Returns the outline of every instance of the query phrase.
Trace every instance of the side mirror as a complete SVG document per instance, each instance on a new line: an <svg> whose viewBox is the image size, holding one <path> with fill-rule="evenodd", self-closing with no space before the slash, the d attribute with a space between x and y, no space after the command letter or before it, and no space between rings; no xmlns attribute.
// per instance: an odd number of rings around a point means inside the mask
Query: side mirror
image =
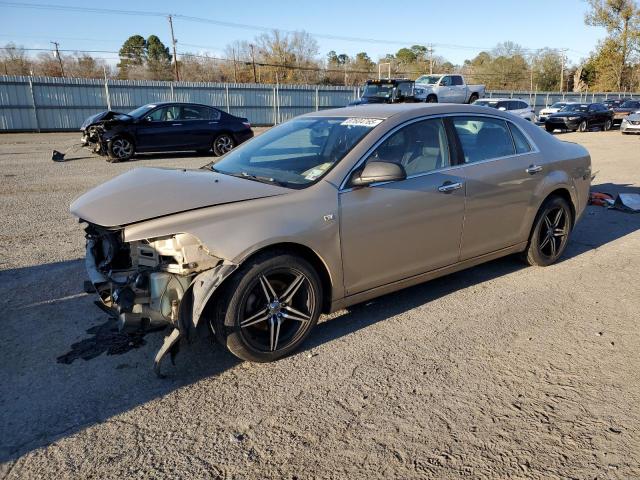
<svg viewBox="0 0 640 480"><path fill-rule="evenodd" d="M354 173L350 182L352 186L363 187L371 184L380 182L397 181L406 179L406 172L403 166L397 163L382 161L369 161L362 171Z"/></svg>

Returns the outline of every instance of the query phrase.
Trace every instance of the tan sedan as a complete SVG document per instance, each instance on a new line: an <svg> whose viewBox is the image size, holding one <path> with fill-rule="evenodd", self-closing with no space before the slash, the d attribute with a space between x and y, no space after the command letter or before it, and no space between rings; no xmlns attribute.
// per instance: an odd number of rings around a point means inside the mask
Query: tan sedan
<svg viewBox="0 0 640 480"><path fill-rule="evenodd" d="M103 303L118 314L123 326L169 324L172 328L156 358L156 368L166 352L207 323L219 341L240 358L253 361L272 361L295 350L312 330L322 312L329 312L503 256L518 253L531 265L546 266L556 261L565 250L571 230L587 204L591 173L590 156L582 146L558 140L527 121L502 112L474 106L402 104L363 106L323 111L297 117L240 146L215 163L198 170L140 168L121 175L79 197L70 210L87 224L87 271Z"/></svg>

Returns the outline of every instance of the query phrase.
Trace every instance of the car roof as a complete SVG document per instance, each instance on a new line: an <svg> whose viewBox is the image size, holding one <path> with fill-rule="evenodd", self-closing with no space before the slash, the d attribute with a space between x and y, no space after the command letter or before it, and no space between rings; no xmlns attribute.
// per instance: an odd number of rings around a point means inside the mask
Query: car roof
<svg viewBox="0 0 640 480"><path fill-rule="evenodd" d="M401 116L408 118L431 115L455 113L484 114L488 113L486 107L462 104L450 104L404 103L396 104L373 104L353 106L323 110L302 115L302 117L335 117L368 118L387 119L392 117ZM503 112L496 110L495 115Z"/></svg>
<svg viewBox="0 0 640 480"><path fill-rule="evenodd" d="M190 105L207 107L212 108L210 105L203 104L191 102L173 102L167 101L165 102L150 102L145 105L149 105L161 106L172 105Z"/></svg>

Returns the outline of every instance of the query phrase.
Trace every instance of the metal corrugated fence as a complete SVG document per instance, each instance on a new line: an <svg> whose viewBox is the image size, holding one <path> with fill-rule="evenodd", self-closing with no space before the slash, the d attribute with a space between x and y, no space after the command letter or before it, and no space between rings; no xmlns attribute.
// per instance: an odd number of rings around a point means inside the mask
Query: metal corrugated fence
<svg viewBox="0 0 640 480"><path fill-rule="evenodd" d="M338 86L242 84L108 80L44 77L0 76L0 131L51 131L76 130L89 115L108 109L127 112L143 104L164 101L180 101L201 103L215 106L237 116L246 117L253 125L273 125L307 112L331 108L342 107L359 96L359 88ZM538 109L562 99L580 101L600 101L606 98L630 97L629 93L589 93L515 92L488 92L486 96L520 98L528 101Z"/></svg>
<svg viewBox="0 0 640 480"><path fill-rule="evenodd" d="M95 113L109 109L126 112L144 104L163 101L179 101L201 103L214 106L238 116L248 118L254 125L273 125L307 112L344 106L358 97L358 88L333 86L241 84L107 80L39 77L0 76L0 131L53 131L78 129L84 119Z"/></svg>

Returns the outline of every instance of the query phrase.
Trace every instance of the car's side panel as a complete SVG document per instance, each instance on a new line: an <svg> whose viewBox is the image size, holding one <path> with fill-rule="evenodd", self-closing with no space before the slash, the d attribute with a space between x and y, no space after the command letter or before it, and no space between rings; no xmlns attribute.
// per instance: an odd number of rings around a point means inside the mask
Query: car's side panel
<svg viewBox="0 0 640 480"><path fill-rule="evenodd" d="M544 159L537 152L464 165L461 171L466 183L467 203L460 259L464 260L504 248L526 240L530 226L525 222L532 205L537 203L534 196L538 186L543 178L542 172L531 174L525 171L532 165L544 167Z"/></svg>
<svg viewBox="0 0 640 480"><path fill-rule="evenodd" d="M440 192L438 188L447 182L454 183L462 182L456 167L444 171L425 174L401 181L340 192L340 208L341 238L345 288L348 295L458 262L465 199L464 188L447 193Z"/></svg>

